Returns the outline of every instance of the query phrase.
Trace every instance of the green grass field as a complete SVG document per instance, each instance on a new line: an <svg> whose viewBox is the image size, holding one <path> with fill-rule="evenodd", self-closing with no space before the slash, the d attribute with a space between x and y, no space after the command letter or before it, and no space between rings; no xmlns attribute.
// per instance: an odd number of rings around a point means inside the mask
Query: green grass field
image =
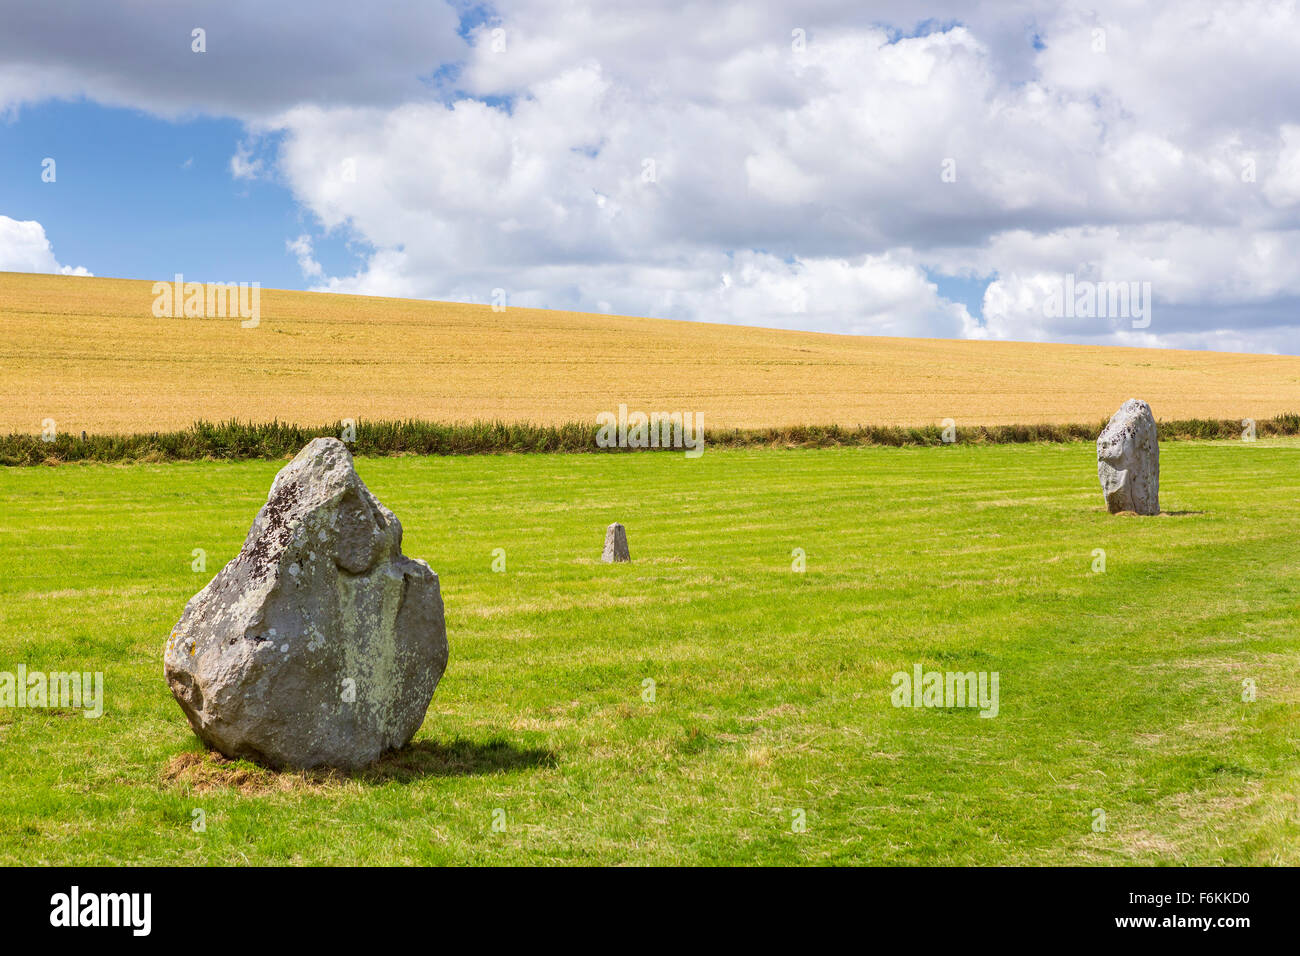
<svg viewBox="0 0 1300 956"><path fill-rule="evenodd" d="M1175 443L1162 447L1162 518L1106 515L1090 444L708 451L694 462L674 453L357 459L359 474L404 523L406 554L425 558L440 575L452 658L413 747L360 776L278 773L204 757L162 677L162 648L187 599L237 552L282 460L0 469L0 670L103 670L107 687L104 717L35 709L0 709L0 863L557 863L1300 864L1300 443ZM968 708L894 708L890 675L914 668L1000 673L1000 713L991 720ZM605 525L627 524L633 564L599 564ZM194 548L207 551L206 573L191 571ZM793 549L805 549L807 572L792 571ZM492 571L494 548L506 549L506 572ZM1106 571L1093 573L1094 549L1105 549ZM193 810L204 810L206 831L193 831ZM1242 701L1247 678L1258 698Z"/></svg>

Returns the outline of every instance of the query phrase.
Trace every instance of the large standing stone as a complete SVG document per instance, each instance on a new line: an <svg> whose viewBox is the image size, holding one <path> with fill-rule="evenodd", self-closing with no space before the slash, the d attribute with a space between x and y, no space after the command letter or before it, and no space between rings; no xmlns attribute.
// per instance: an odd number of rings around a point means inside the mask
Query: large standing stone
<svg viewBox="0 0 1300 956"><path fill-rule="evenodd" d="M1150 406L1142 400L1128 399L1112 417L1097 440L1098 472L1108 509L1112 513L1129 511L1144 515L1159 515L1159 452L1157 428Z"/></svg>
<svg viewBox="0 0 1300 956"><path fill-rule="evenodd" d="M630 561L630 554L625 529L621 523L614 523L608 526L601 560L605 563L624 562Z"/></svg>
<svg viewBox="0 0 1300 956"><path fill-rule="evenodd" d="M165 648L165 677L196 734L209 746L232 758L248 758L275 767L356 769L409 742L421 724L449 656L438 578L424 562L401 555L401 522L371 494L354 469L350 453L338 439L318 438L309 443L277 476L239 554L189 601Z"/></svg>

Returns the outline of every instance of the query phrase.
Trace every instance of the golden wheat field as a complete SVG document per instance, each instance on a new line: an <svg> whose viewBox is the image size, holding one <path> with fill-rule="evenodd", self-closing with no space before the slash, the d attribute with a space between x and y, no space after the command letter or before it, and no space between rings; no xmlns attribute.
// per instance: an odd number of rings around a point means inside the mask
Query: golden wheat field
<svg viewBox="0 0 1300 956"><path fill-rule="evenodd" d="M153 284L147 281L0 273L0 395L0 431L37 432L44 419L54 419L60 431L137 432L179 428L198 420L282 420L311 426L344 419L509 420L550 424L585 421L624 402L632 409L699 412L708 427L816 424L986 424L1090 422L1104 419L1130 395L1147 399L1160 419L1265 417L1300 409L1300 357L1020 343L845 336L630 317L397 299L261 290L259 326L244 329L237 318L155 318Z"/></svg>

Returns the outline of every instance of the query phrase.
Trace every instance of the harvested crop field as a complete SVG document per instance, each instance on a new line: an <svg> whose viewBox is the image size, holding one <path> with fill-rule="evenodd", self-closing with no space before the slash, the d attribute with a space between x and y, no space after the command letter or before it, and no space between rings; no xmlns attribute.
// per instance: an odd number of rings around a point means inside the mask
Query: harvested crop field
<svg viewBox="0 0 1300 956"><path fill-rule="evenodd" d="M641 318L421 301L262 290L257 328L243 328L237 318L155 318L151 281L0 273L0 393L0 431L38 432L44 419L54 419L60 432L136 433L187 427L197 420L287 421L312 426L347 419L463 422L488 419L549 425L593 420L624 402L633 409L699 412L709 428L805 425L932 425L951 417L959 425L1099 422L1132 394L1147 399L1160 419L1266 418L1300 409L1300 357L1042 344L844 336Z"/></svg>

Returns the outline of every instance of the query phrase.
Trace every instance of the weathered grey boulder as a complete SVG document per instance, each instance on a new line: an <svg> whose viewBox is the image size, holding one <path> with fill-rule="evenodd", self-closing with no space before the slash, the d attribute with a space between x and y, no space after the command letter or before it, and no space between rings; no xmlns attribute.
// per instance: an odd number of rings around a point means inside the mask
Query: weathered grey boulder
<svg viewBox="0 0 1300 956"><path fill-rule="evenodd" d="M1097 441L1098 472L1109 513L1130 511L1143 515L1159 515L1159 449L1156 423L1149 405L1142 400L1128 399L1112 417Z"/></svg>
<svg viewBox="0 0 1300 956"><path fill-rule="evenodd" d="M624 562L630 561L630 554L625 529L621 523L614 523L608 526L601 560L605 563Z"/></svg>
<svg viewBox="0 0 1300 956"><path fill-rule="evenodd" d="M187 605L166 646L164 674L196 734L209 746L232 758L248 758L273 767L358 769L410 741L421 724L449 656L438 578L424 562L401 555L401 522L371 494L354 469L350 452L339 440L319 437L308 444L277 476L241 550Z"/></svg>

